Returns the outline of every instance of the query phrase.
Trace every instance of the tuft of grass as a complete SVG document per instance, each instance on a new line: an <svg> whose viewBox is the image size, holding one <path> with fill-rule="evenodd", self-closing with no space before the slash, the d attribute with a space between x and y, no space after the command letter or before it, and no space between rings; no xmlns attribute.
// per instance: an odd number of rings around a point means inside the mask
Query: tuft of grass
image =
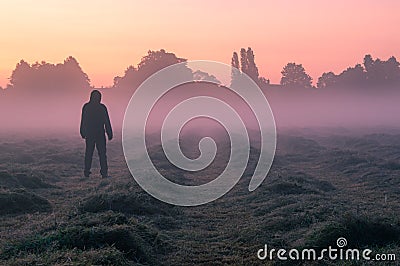
<svg viewBox="0 0 400 266"><path fill-rule="evenodd" d="M119 260L127 260L135 262L150 264L156 264L157 259L154 254L159 254L167 251L169 246L158 232L143 224L128 224L117 225L104 225L89 227L75 225L62 228L47 234L33 236L8 245L3 250L0 254L0 259L7 261L16 257L42 254L41 257L48 252L54 253L59 251L74 250L97 252L104 249L110 250L110 248L115 249L110 255L104 254L96 259L96 263L113 265L114 259Z"/></svg>
<svg viewBox="0 0 400 266"><path fill-rule="evenodd" d="M304 187L298 184L294 183L285 182L281 182L270 186L267 188L272 192L278 194L284 195L291 194L304 194L317 193L317 191L314 191Z"/></svg>
<svg viewBox="0 0 400 266"><path fill-rule="evenodd" d="M110 210L123 213L141 215L147 215L158 214L165 215L178 214L178 209L174 206L158 201L152 198L147 195L137 194L122 194L111 193L109 194L99 194L91 196L85 199L83 203L80 207L80 210L84 212L91 212L96 213Z"/></svg>
<svg viewBox="0 0 400 266"><path fill-rule="evenodd" d="M85 250L76 249L68 250L49 250L43 253L37 254L32 253L26 254L21 254L6 261L4 265L16 266L23 265L110 265L115 266L138 265L138 263L127 259L123 253L114 247L105 247L105 248Z"/></svg>
<svg viewBox="0 0 400 266"><path fill-rule="evenodd" d="M75 216L72 216L69 218L74 220L73 224L75 225L87 227L106 226L120 225L127 224L131 222L124 214L116 212L110 211L105 211L107 212L97 213L98 214L85 213L79 214Z"/></svg>
<svg viewBox="0 0 400 266"><path fill-rule="evenodd" d="M394 244L396 245L400 245L400 226L398 222L394 223L365 216L358 216L348 215L341 219L330 223L321 229L311 234L308 238L306 242L308 246L312 246L318 248L326 248L329 246L336 246L336 240L340 237L346 238L349 247L358 248L375 246L376 247L383 247Z"/></svg>
<svg viewBox="0 0 400 266"><path fill-rule="evenodd" d="M153 222L157 227L158 228L162 230L172 230L179 229L180 227L178 220L170 216L161 216L161 215L159 216L154 218Z"/></svg>
<svg viewBox="0 0 400 266"><path fill-rule="evenodd" d="M12 192L0 192L0 215L9 214L31 213L38 212L48 212L52 210L52 206L46 199L29 192L22 190Z"/></svg>
<svg viewBox="0 0 400 266"><path fill-rule="evenodd" d="M0 187L9 188L9 189L20 188L34 189L43 188L51 188L55 187L51 185L50 184L46 183L39 178L35 176L30 176L23 173L11 174L9 172L5 171L0 171Z"/></svg>

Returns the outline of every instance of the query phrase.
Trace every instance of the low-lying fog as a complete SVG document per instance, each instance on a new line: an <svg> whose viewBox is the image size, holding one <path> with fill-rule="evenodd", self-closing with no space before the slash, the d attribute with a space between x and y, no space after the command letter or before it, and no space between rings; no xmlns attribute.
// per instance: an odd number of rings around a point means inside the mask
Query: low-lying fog
<svg viewBox="0 0 400 266"><path fill-rule="evenodd" d="M268 100L272 109L278 131L284 128L322 128L339 127L347 129L366 128L376 129L383 128L398 128L400 123L400 89L378 88L357 88L299 89L270 86L262 90ZM46 95L33 93L29 95L23 94L11 90L0 92L0 118L1 132L18 132L29 135L40 133L61 131L79 137L79 125L82 105L88 101L90 90L72 94L59 94ZM227 89L212 84L200 82L178 87L163 97L155 106L149 118L147 130L152 131L159 129L168 112L180 102L191 97L203 95L216 97L232 106L245 121L247 126L252 129L256 129L256 120L249 107L237 96ZM102 89L103 102L108 108L114 130L120 133L125 110L132 93L115 89ZM188 125L203 129L211 125L219 127L218 123L199 119ZM193 108L201 111L205 106L193 106Z"/></svg>

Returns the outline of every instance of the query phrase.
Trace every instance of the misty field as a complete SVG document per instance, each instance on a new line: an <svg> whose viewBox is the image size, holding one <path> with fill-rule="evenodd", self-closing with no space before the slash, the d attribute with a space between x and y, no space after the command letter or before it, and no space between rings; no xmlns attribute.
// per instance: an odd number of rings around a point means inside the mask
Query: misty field
<svg viewBox="0 0 400 266"><path fill-rule="evenodd" d="M279 133L277 151L271 171L262 185L252 193L247 191L257 151L253 151L248 168L238 184L226 195L211 203L196 207L179 207L166 204L151 197L139 187L129 173L122 151L121 141L117 138L108 144L108 155L111 179L102 179L99 173L98 159L95 154L93 174L85 179L82 172L84 145L82 139L70 137L36 137L5 135L0 139L0 265L227 265L293 265L289 262L259 261L256 252L266 244L272 248L293 248L312 247L319 249L336 246L336 238L345 237L349 247L370 248L376 253L395 253L398 261L400 257L400 131L389 131L382 133L351 133L344 131L287 130ZM223 169L225 160L223 156L199 176L186 174L168 165L160 154L160 147L151 148L152 158L161 171L170 178L186 184L205 183ZM351 262L326 261L314 262L296 262L296 265L347 265Z"/></svg>

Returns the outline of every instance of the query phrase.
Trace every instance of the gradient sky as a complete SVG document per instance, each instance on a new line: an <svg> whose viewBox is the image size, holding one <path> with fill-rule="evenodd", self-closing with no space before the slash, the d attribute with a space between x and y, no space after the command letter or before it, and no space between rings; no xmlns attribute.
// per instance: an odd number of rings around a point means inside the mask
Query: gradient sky
<svg viewBox="0 0 400 266"><path fill-rule="evenodd" d="M367 1L229 1L206 0L198 1L173 0L169 1L95 0L8 0L0 2L0 86L5 86L16 64L22 59L31 63L44 60L51 63L61 62L70 55L75 56L96 87L111 85L114 76L121 75L129 65L136 65L149 49L154 50L165 49L181 57L192 59L207 59L229 63L234 50L249 46L253 48L261 75L271 79L273 83L279 83L282 67L289 62L302 63L308 73L316 80L323 72L332 70L337 73L347 67L362 62L363 56L368 53L385 60L392 55L400 59L400 16L400 1L393 0Z"/></svg>

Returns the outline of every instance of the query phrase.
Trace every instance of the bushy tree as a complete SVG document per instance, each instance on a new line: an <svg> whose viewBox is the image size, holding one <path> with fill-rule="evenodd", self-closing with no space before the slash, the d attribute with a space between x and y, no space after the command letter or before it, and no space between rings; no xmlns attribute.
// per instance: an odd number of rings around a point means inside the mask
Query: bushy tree
<svg viewBox="0 0 400 266"><path fill-rule="evenodd" d="M216 83L221 83L214 75L210 75L209 73L198 70L194 72L193 73L193 79L197 81L206 81Z"/></svg>
<svg viewBox="0 0 400 266"><path fill-rule="evenodd" d="M24 87L28 84L29 84L29 80L32 78L30 76L32 75L31 68L30 64L23 60L21 60L16 66L14 70L13 70L10 78L10 82L9 86Z"/></svg>
<svg viewBox="0 0 400 266"><path fill-rule="evenodd" d="M137 86L138 81L138 77L137 69L133 66L131 65L125 70L124 75L123 77L118 76L114 77L114 83L113 87L123 88L126 87Z"/></svg>
<svg viewBox="0 0 400 266"><path fill-rule="evenodd" d="M400 82L400 64L394 56L390 57L387 61L383 61L378 58L375 60L369 54L364 57L364 67L366 74L366 78L369 84L374 84L393 83Z"/></svg>
<svg viewBox="0 0 400 266"><path fill-rule="evenodd" d="M260 86L261 86L265 85L263 86L268 85L270 84L270 80L263 77L261 77L260 76L259 81Z"/></svg>
<svg viewBox="0 0 400 266"><path fill-rule="evenodd" d="M359 64L358 64L353 67L350 67L343 71L338 77L338 84L345 85L355 86L360 85L364 85L365 83L366 78L365 73L363 67Z"/></svg>
<svg viewBox="0 0 400 266"><path fill-rule="evenodd" d="M143 57L137 67L138 71L144 74L152 74L170 65L172 65L178 63L186 62L187 60L188 59L179 58L173 53L169 53L167 52L163 49L162 49L158 51L153 51L149 50L147 55Z"/></svg>
<svg viewBox="0 0 400 266"><path fill-rule="evenodd" d="M134 89L138 87L142 82L153 74L162 69L168 66L179 63L185 62L188 60L183 58L179 58L173 53L169 53L162 49L158 51L153 51L149 50L147 55L143 56L136 68L133 66L128 67L123 76L114 78L114 87L119 88L123 88ZM192 75L191 70L186 67L182 67L182 75Z"/></svg>
<svg viewBox="0 0 400 266"><path fill-rule="evenodd" d="M321 77L318 78L317 87L320 88L324 88L332 86L337 82L337 76L332 72L326 72L328 73L323 73Z"/></svg>
<svg viewBox="0 0 400 266"><path fill-rule="evenodd" d="M55 93L57 94L61 91L69 92L72 90L81 90L90 88L90 80L87 74L83 72L78 62L74 57L70 56L62 63L58 64L51 64L44 61L35 63L31 65L23 60L20 61L16 66L11 75L8 87L18 91L24 91L33 94L46 94Z"/></svg>
<svg viewBox="0 0 400 266"><path fill-rule="evenodd" d="M288 63L283 69L281 72L282 76L280 83L281 85L286 86L294 86L298 87L311 88L312 86L312 79L306 72L302 64L290 63Z"/></svg>

